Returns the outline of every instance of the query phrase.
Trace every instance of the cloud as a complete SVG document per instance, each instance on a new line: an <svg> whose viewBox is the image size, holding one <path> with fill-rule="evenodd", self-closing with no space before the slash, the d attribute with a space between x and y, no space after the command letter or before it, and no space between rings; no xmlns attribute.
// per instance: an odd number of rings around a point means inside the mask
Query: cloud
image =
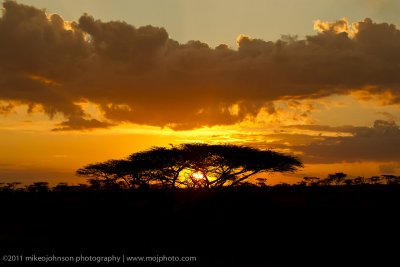
<svg viewBox="0 0 400 267"><path fill-rule="evenodd" d="M53 129L53 131L59 131L80 130L87 130L99 128L107 128L113 125L113 124L106 122L102 122L98 120L94 119L85 119L81 117L70 117L69 120L63 122L57 125L60 127L58 127Z"/></svg>
<svg viewBox="0 0 400 267"><path fill-rule="evenodd" d="M31 105L40 105L50 117L61 112L67 120L59 130L105 127L124 122L172 128L176 130L190 129L205 126L234 124L255 116L262 110L268 109L273 101L283 99L317 98L333 94L346 94L358 90L376 94L388 92L393 96L387 104L399 103L400 99L400 32L395 26L384 23L377 24L368 19L352 25L343 19L333 23L318 21L315 26L320 32L303 40L291 36L272 42L241 35L238 39L238 50L229 49L225 44L212 49L206 44L196 40L181 44L170 38L165 29L151 26L136 27L120 21L102 22L85 13L77 22L66 22L59 14L48 15L43 10L19 4L13 1L4 1L4 14L0 20L0 100ZM79 104L84 101L96 104L104 114L104 121L87 119L88 115Z"/></svg>
<svg viewBox="0 0 400 267"><path fill-rule="evenodd" d="M383 162L394 161L400 161L400 152L398 148L400 147L400 127L392 121L376 120L372 127L348 127L348 130L352 132L353 136L326 137L318 141L317 140L305 146L295 146L291 149L303 152L303 160L308 163L335 163L339 161L346 162L375 161Z"/></svg>
<svg viewBox="0 0 400 267"><path fill-rule="evenodd" d="M388 121L392 123L396 123L395 122L397 119L397 117L392 114L388 112L379 112L377 113L383 115L386 119Z"/></svg>
<svg viewBox="0 0 400 267"><path fill-rule="evenodd" d="M345 18L343 18L339 20L334 22L329 22L318 20L317 19L314 23L314 30L315 30L322 33L330 33L339 34L344 33L350 37L354 37L358 32L358 24L356 23L350 24L348 20Z"/></svg>
<svg viewBox="0 0 400 267"><path fill-rule="evenodd" d="M356 129L360 129L359 128L352 126L346 126L334 127L326 125L288 125L290 126L285 126L282 128L293 129L304 130L308 130L318 132L325 132L344 133L353 133Z"/></svg>
<svg viewBox="0 0 400 267"><path fill-rule="evenodd" d="M263 149L272 149L286 153L297 155L305 164L326 164L341 163L374 162L380 164L382 172L393 172L393 169L398 169L399 163L391 163L400 161L400 128L394 121L376 120L372 127L346 126L333 127L322 125L304 125L282 126L278 129L269 133L264 133L260 132L256 133L248 132L218 135L213 136L207 142L224 143L232 143L256 147Z"/></svg>
<svg viewBox="0 0 400 267"><path fill-rule="evenodd" d="M0 114L8 114L15 110L15 104L10 102L6 103L2 103L0 100Z"/></svg>
<svg viewBox="0 0 400 267"><path fill-rule="evenodd" d="M392 162L394 163L390 163L379 165L379 169L380 173L387 174L397 174L400 169L400 163L396 162Z"/></svg>

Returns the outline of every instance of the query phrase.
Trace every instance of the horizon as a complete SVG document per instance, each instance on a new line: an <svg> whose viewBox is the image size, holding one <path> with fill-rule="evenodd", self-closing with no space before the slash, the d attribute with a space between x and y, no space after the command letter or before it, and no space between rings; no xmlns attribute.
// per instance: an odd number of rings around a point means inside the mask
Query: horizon
<svg viewBox="0 0 400 267"><path fill-rule="evenodd" d="M72 4L68 1L2 1L3 13L0 19L0 169L0 182L48 182L52 185L62 182L77 184L87 180L74 174L76 170L88 164L113 159L123 159L131 154L157 146L164 147L186 143L233 144L273 150L298 157L306 166L293 174L270 174L267 184L275 184L280 182L295 183L305 176L326 177L330 173L344 172L351 177L387 174L400 175L400 76L400 19L394 15L400 11L400 3L388 0L348 1L332 1L317 2L304 0L289 6L289 1L253 1L249 4L233 0L229 14L228 1L213 3L209 1L171 1L170 5L151 1L86 1L81 5ZM360 9L354 10L346 6L345 2ZM281 19L288 14L296 14L290 18Z"/></svg>

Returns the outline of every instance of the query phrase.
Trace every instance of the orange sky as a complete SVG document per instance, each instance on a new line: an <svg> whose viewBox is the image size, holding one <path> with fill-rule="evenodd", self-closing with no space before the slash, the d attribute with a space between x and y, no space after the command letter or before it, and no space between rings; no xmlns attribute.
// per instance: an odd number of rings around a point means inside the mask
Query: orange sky
<svg viewBox="0 0 400 267"><path fill-rule="evenodd" d="M6 0L0 22L0 179L5 182L16 181L27 183L39 181L79 183L85 180L75 176L73 171L86 164L116 158L123 158L132 153L155 146L163 146L188 142L231 143L273 149L298 156L306 165L298 174L270 176L269 183L295 182L302 176L323 176L335 172L345 172L352 176L388 174L400 174L399 90L400 86L400 32L396 26L367 19L354 23L342 18L334 23L316 19L314 26L315 33L302 39L287 36L275 42L242 35L238 36L236 49L222 45L215 48L199 41L180 42L173 39L164 28L150 26L142 27L117 21L109 22L85 15L75 22L65 21L62 16Z"/></svg>

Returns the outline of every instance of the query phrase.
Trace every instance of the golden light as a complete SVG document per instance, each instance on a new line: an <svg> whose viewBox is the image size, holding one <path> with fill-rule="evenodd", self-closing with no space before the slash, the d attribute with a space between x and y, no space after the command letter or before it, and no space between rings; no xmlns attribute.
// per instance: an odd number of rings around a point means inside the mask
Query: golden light
<svg viewBox="0 0 400 267"><path fill-rule="evenodd" d="M198 180L204 179L204 174L202 172L198 171L196 173L195 171L192 175L192 177Z"/></svg>

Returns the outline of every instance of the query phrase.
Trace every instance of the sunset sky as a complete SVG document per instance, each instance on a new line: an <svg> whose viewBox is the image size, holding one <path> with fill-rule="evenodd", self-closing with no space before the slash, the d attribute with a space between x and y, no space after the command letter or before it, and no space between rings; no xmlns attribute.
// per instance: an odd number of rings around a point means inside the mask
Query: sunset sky
<svg viewBox="0 0 400 267"><path fill-rule="evenodd" d="M352 176L368 176L384 174L400 174L400 1L394 0L228 0L172 0L168 1L148 0L58 0L2 1L3 8L0 20L0 182L18 181L24 183L38 181L80 183L86 180L74 175L75 170L89 163L126 157L130 154L150 147L189 142L230 143L272 149L298 156L306 167L296 174L268 177L271 184L281 181L295 182L304 176L324 177L329 173L344 172Z"/></svg>

